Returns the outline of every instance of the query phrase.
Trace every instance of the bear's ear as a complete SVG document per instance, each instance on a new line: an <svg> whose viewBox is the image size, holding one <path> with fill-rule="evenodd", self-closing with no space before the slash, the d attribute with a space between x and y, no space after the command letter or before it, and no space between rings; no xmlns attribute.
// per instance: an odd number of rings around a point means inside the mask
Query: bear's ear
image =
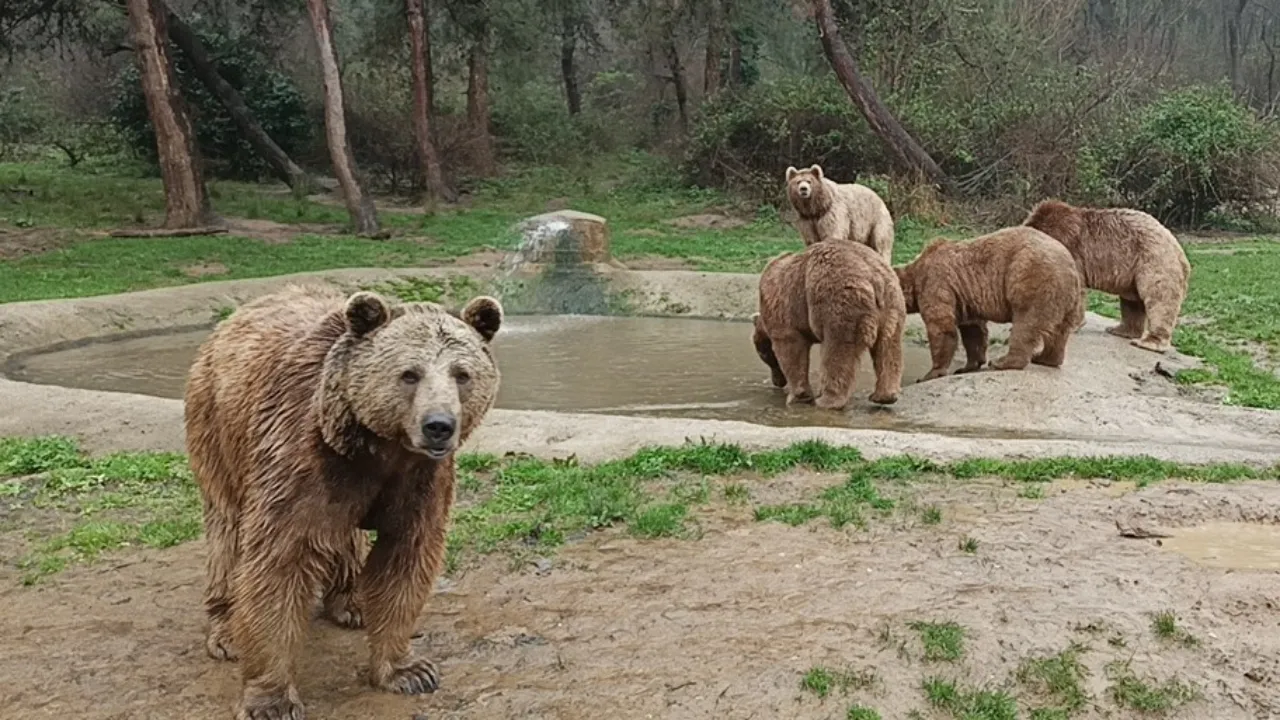
<svg viewBox="0 0 1280 720"><path fill-rule="evenodd" d="M788 182L799 172L794 166L789 166L786 171L785 177Z"/></svg>
<svg viewBox="0 0 1280 720"><path fill-rule="evenodd" d="M822 180L824 176L822 166L815 164L810 167L811 172L815 175L818 180Z"/></svg>
<svg viewBox="0 0 1280 720"><path fill-rule="evenodd" d="M497 299L487 296L478 296L469 301L461 312L461 319L476 330L486 342L490 342L500 329L503 320L504 312L500 303Z"/></svg>
<svg viewBox="0 0 1280 720"><path fill-rule="evenodd" d="M362 337L381 327L391 319L391 309L385 300L375 293L364 291L359 291L350 296L347 302L345 313L348 327L355 336Z"/></svg>

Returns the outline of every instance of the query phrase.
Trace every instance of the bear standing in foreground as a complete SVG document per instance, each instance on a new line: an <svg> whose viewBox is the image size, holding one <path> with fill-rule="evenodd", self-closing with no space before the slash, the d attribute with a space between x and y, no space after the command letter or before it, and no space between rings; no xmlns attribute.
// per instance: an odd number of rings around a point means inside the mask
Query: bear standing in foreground
<svg viewBox="0 0 1280 720"><path fill-rule="evenodd" d="M240 659L244 686L236 715L239 720L295 720L305 716L291 669L318 592L322 592L325 616L343 627L368 627L371 684L388 691L414 695L435 690L440 675L431 661L411 655L409 638L443 565L447 523L454 496L455 452L492 408L501 378L489 344L503 321L502 305L488 296L471 299L457 318L435 303L390 304L374 293L341 294L296 286L247 304L218 326L199 351L188 377L185 411L188 453L203 499L209 563L205 604L210 625L205 647L215 659ZM377 539L366 559L363 529L377 530Z"/></svg>
<svg viewBox="0 0 1280 720"><path fill-rule="evenodd" d="M816 243L800 253L783 253L769 262L762 273L759 286L759 312L753 316L753 343L761 359L769 366L775 387L788 387L787 404L815 400L809 384L810 347L815 343L821 343L822 383L815 404L826 409L844 409L851 400L859 359L869 349L876 375L876 387L869 400L879 404L894 404L900 391L903 364L902 341L906 310L902 292L890 266L868 247L849 243Z"/></svg>
<svg viewBox="0 0 1280 720"><path fill-rule="evenodd" d="M1182 247L1173 234L1151 215L1137 210L1074 207L1062 202L1050 200L1036 205L1023 224L1038 229L1065 245L1079 265L1086 287L1119 296L1122 322L1106 331L1130 340L1133 346L1155 352L1167 352L1187 290L1191 268Z"/></svg>
<svg viewBox="0 0 1280 720"><path fill-rule="evenodd" d="M790 166L786 171L787 195L798 216L798 228L806 246L825 241L845 240L869 246L888 264L892 264L892 249L894 241L894 226L892 216L882 199L871 188L858 184L840 184L826 178L821 167L816 164L802 171Z"/></svg>
<svg viewBox="0 0 1280 720"><path fill-rule="evenodd" d="M947 375L960 339L968 360L961 372L977 371L987 362L988 322L1012 323L1007 354L989 363L992 370L1024 369L1029 362L1052 367L1062 366L1069 337L1084 318L1083 283L1072 257L1060 243L1030 227L1007 228L963 243L936 238L909 264L896 268L909 313L920 312L926 327L933 365L922 381Z"/></svg>

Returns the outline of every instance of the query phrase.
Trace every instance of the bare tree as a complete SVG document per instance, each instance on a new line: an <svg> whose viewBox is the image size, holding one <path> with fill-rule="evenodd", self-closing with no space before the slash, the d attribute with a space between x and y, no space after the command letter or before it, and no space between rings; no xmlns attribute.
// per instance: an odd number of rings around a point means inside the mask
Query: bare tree
<svg viewBox="0 0 1280 720"><path fill-rule="evenodd" d="M337 55L333 43L331 22L326 0L306 0L319 55L323 80L325 122L327 141L335 174L341 187L345 203L357 233L369 235L378 233L379 225L373 198L365 193L358 180L356 164L349 145L346 128L343 91Z"/></svg>
<svg viewBox="0 0 1280 720"><path fill-rule="evenodd" d="M864 76L859 72L857 64L841 37L833 13L830 0L810 0L824 54L851 100L859 109L871 128L891 150L902 166L933 182L949 192L954 192L956 187L939 166L901 124L884 103Z"/></svg>
<svg viewBox="0 0 1280 720"><path fill-rule="evenodd" d="M265 131L255 118L238 91L221 76L210 58L197 34L162 0L155 0L167 13L168 36L189 61L196 77L221 103L239 130L262 159L266 161L276 176L299 193L305 193L312 188L311 179Z"/></svg>
<svg viewBox="0 0 1280 720"><path fill-rule="evenodd" d="M721 67L721 58L723 51L726 32L726 11L725 4L728 0L708 0L708 32L706 44L706 52L703 88L704 98L708 99L718 93L722 86Z"/></svg>
<svg viewBox="0 0 1280 720"><path fill-rule="evenodd" d="M127 8L142 86L150 118L155 131L159 164L164 187L166 206L165 228L174 229L207 226L213 221L213 215L203 177L201 160L195 140L195 132L184 100L175 82L166 39L166 12L158 0L127 0Z"/></svg>
<svg viewBox="0 0 1280 720"><path fill-rule="evenodd" d="M471 136L472 160L479 175L494 175L497 170L494 143L490 121L489 75L491 31L487 16L478 22L475 28L468 58L467 116Z"/></svg>
<svg viewBox="0 0 1280 720"><path fill-rule="evenodd" d="M565 88L568 111L571 116L579 114L581 110L581 93L577 79L575 58L578 36L582 21L573 8L566 8L563 12L561 20L561 45L560 62L562 79Z"/></svg>
<svg viewBox="0 0 1280 720"><path fill-rule="evenodd" d="M429 200L457 201L457 195L445 180L432 132L432 80L430 64L429 22L427 18L424 0L406 0L406 8L411 44L411 67L414 107L414 138L424 184Z"/></svg>

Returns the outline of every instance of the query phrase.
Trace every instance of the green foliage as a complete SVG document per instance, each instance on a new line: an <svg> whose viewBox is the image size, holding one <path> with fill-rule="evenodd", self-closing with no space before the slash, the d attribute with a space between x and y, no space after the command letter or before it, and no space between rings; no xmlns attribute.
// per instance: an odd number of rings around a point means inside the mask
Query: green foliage
<svg viewBox="0 0 1280 720"><path fill-rule="evenodd" d="M1276 131L1257 117L1249 107L1236 100L1228 87L1192 87L1167 93L1117 120L1096 142L1082 146L1078 161L1079 191L1096 201L1120 204L1146 210L1163 221L1177 225L1200 225L1221 205L1243 205L1259 200L1265 190L1274 187L1280 155Z"/></svg>
<svg viewBox="0 0 1280 720"><path fill-rule="evenodd" d="M237 90L266 133L287 153L294 154L312 141L315 119L309 115L303 96L289 77L271 68L268 60L257 48L256 41L246 36L220 33L204 28L198 19L190 22L221 76ZM192 113L198 143L209 174L216 177L255 180L268 176L268 168L241 134L230 116L217 99L196 77L188 60L175 49L172 53L177 83ZM136 67L130 63L117 75L114 104L110 112L111 120L133 150L153 165L156 161L156 141Z"/></svg>

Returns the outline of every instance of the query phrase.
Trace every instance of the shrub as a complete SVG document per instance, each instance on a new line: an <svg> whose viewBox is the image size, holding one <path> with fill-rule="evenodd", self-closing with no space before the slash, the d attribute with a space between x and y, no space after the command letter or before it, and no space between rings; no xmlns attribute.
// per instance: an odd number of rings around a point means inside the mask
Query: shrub
<svg viewBox="0 0 1280 720"><path fill-rule="evenodd" d="M1257 117L1250 108L1237 101L1226 87L1191 87L1170 92L1122 117L1101 137L1081 149L1077 160L1078 191L1091 201L1138 207L1169 223L1182 226L1201 224L1222 206L1245 206L1260 201L1277 180L1278 145L1275 130Z"/></svg>
<svg viewBox="0 0 1280 720"><path fill-rule="evenodd" d="M309 115L302 95L289 77L271 69L266 58L257 49L249 37L218 33L204 28L196 20L192 25L221 76L238 91L266 133L287 153L294 154L311 140L316 121ZM192 113L198 143L209 175L256 181L268 175L269 168L254 151L220 103L195 76L187 59L175 48L172 54L177 83ZM157 161L156 141L136 67L129 64L116 77L115 101L110 112L111 119L131 148L143 158L153 163Z"/></svg>

